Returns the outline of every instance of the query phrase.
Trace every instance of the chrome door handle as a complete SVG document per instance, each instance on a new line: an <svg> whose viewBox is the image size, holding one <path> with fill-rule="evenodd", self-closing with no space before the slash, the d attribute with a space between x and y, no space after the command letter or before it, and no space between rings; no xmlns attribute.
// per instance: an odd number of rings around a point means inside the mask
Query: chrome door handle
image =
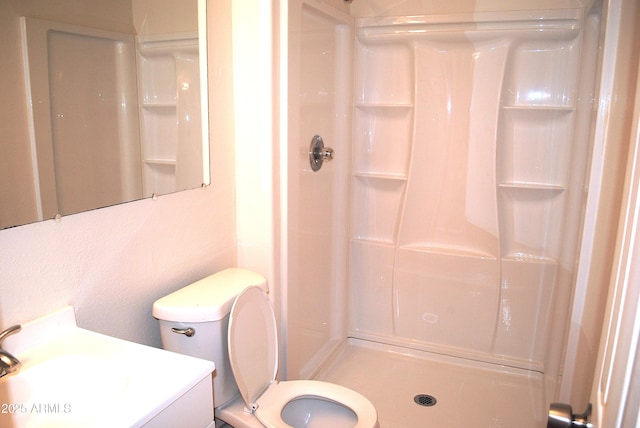
<svg viewBox="0 0 640 428"><path fill-rule="evenodd" d="M551 403L549 410L547 428L559 428L582 427L592 428L591 418L592 406L590 402L587 406L587 408L582 414L574 414L570 405L562 403Z"/></svg>

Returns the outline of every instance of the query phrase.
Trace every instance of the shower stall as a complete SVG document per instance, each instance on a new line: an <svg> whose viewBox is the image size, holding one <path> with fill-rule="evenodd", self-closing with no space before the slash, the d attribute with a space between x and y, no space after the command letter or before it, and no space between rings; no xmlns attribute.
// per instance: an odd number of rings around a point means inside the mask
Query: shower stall
<svg viewBox="0 0 640 428"><path fill-rule="evenodd" d="M370 19L358 20L356 64L356 103L354 116L351 245L351 328L362 336L451 353L470 358L541 371L548 367L547 355L562 341L562 329L557 329L569 300L581 220L589 140L599 24L597 17L584 16L582 10L560 10L532 17L528 12L477 13L473 16Z"/></svg>
<svg viewBox="0 0 640 428"><path fill-rule="evenodd" d="M357 0L352 3L302 0L288 2L281 15L289 30L281 47L287 54L287 139L281 168L287 171L281 187L287 224L283 228L283 337L286 348L285 377L330 379L370 394L387 426L422 426L429 417L378 404L383 399L364 378L369 370L392 386L393 376L408 376L401 385L428 383L440 376L442 383L461 382L443 399L466 407L473 395L508 394L525 407L510 413L490 406L478 426L498 426L529 419L532 427L543 424L549 402L557 399L565 371L575 354L565 358L567 338L572 335L571 305L579 288L579 269L585 269L584 241L590 239L588 202L594 162L601 162L603 154L594 148L606 8L599 2L570 2L573 7L507 10L459 2L429 10L428 2L408 1L385 6L375 1ZM334 150L334 159L315 172L309 162L309 144L317 134ZM396 355L396 361L375 363L376 355ZM395 389L389 396L403 395Z"/></svg>

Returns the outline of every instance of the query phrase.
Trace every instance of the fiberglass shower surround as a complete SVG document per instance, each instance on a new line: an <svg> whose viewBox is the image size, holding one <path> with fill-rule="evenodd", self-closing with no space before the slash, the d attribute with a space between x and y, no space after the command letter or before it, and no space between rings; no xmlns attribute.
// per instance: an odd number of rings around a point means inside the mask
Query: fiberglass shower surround
<svg viewBox="0 0 640 428"><path fill-rule="evenodd" d="M543 12L507 12L395 18L365 18L357 20L351 240L351 323L354 336L542 371L556 372L572 293L590 150L590 130L599 20L578 9Z"/></svg>

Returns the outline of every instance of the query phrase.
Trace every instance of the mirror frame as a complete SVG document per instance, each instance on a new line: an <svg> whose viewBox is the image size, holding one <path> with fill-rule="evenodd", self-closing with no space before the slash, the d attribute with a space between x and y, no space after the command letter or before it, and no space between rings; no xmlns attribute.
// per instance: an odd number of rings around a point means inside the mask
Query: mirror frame
<svg viewBox="0 0 640 428"><path fill-rule="evenodd" d="M201 109L202 169L202 186L205 187L211 185L210 138L209 92L208 63L208 42L207 38L208 34L207 21L207 0L197 0L198 22L199 60L200 74L200 95Z"/></svg>

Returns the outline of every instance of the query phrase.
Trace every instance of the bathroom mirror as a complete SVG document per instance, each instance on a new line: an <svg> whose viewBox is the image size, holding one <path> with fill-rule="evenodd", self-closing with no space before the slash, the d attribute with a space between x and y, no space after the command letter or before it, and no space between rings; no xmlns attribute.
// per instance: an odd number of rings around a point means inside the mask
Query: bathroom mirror
<svg viewBox="0 0 640 428"><path fill-rule="evenodd" d="M0 87L3 98L0 108L0 229L77 213L111 205L198 187L209 184L209 160L206 51L206 0L0 0L0 67L3 77Z"/></svg>

